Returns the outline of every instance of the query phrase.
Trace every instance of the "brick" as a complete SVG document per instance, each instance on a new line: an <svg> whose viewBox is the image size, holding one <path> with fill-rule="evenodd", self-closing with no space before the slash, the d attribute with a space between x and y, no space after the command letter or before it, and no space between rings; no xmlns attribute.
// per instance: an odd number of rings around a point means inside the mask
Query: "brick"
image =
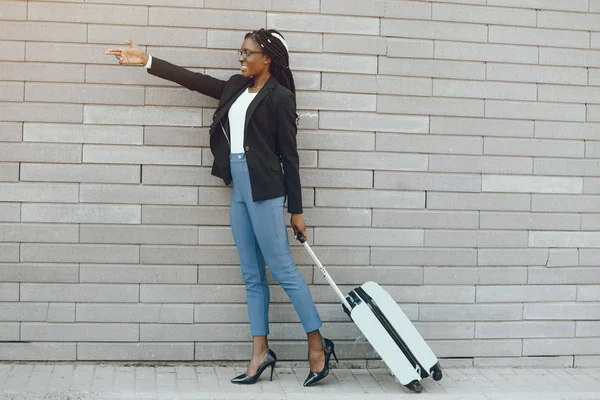
<svg viewBox="0 0 600 400"><path fill-rule="evenodd" d="M336 227L335 226L371 227L371 209L365 209L331 208L327 208L314 208L305 210L303 214L306 222L309 224L313 221L318 221L318 226Z"/></svg>
<svg viewBox="0 0 600 400"><path fill-rule="evenodd" d="M208 245L234 245L235 243L232 233L231 227L205 227L201 226L196 229L196 233L197 239L195 244ZM307 236L312 233L310 229L311 228L307 228ZM289 235L289 229L288 231L288 237Z"/></svg>
<svg viewBox="0 0 600 400"><path fill-rule="evenodd" d="M388 2L384 0L352 0L348 1L332 0L323 0L321 3L320 12L323 14L338 14L364 16L378 16L382 17L386 11Z"/></svg>
<svg viewBox="0 0 600 400"><path fill-rule="evenodd" d="M588 213L581 215L581 230L583 231L590 230L594 231L595 230L600 230L600 214L586 214Z"/></svg>
<svg viewBox="0 0 600 400"><path fill-rule="evenodd" d="M76 360L76 345L73 343L0 343L0 360L32 361Z"/></svg>
<svg viewBox="0 0 600 400"><path fill-rule="evenodd" d="M239 260L237 251L235 247L231 246L208 247L204 246L168 246L142 245L140 253L140 262L150 264L169 264L196 265L200 262L206 265L217 265L238 264Z"/></svg>
<svg viewBox="0 0 600 400"><path fill-rule="evenodd" d="M512 368L516 367L533 369L534 368L573 368L573 356L553 356L533 357L521 356L519 357L488 358L484 357L474 359L475 367L486 368Z"/></svg>
<svg viewBox="0 0 600 400"><path fill-rule="evenodd" d="M538 95L540 101L548 101L572 103L600 103L600 88L592 87L582 87L566 86L562 85L558 86L550 85L539 85L539 90Z"/></svg>
<svg viewBox="0 0 600 400"><path fill-rule="evenodd" d="M600 351L600 338L556 338L552 339L527 339L523 340L523 355L540 355L588 355Z"/></svg>
<svg viewBox="0 0 600 400"><path fill-rule="evenodd" d="M597 265L598 259L599 257L600 259L600 253L598 250L594 249L579 249L579 265L584 266L593 266Z"/></svg>
<svg viewBox="0 0 600 400"><path fill-rule="evenodd" d="M499 320L508 321L521 320L523 309L523 305L519 304L465 304L461 305L423 304L419 306L419 321L495 321Z"/></svg>
<svg viewBox="0 0 600 400"><path fill-rule="evenodd" d="M534 173L541 175L563 175L570 176L574 175L585 176L597 176L600 172L600 160L562 159L534 159Z"/></svg>
<svg viewBox="0 0 600 400"><path fill-rule="evenodd" d="M600 364L600 357L598 356L575 356L574 359L574 363L570 364L569 367L572 365L576 368L594 368L599 366Z"/></svg>
<svg viewBox="0 0 600 400"><path fill-rule="evenodd" d="M228 297L225 299L218 294L222 286L194 285L155 285L140 285L140 302L145 303L160 303L164 302L171 303L241 303L245 303L245 289L242 285L228 288Z"/></svg>
<svg viewBox="0 0 600 400"><path fill-rule="evenodd" d="M544 304L538 304L532 303L524 305L523 314L523 319L534 320L591 320L598 319L600 314L600 305L596 303L589 303L585 304L577 303L566 303Z"/></svg>
<svg viewBox="0 0 600 400"><path fill-rule="evenodd" d="M40 2L29 5L28 12L28 20L35 20L96 23L126 24L143 25L147 24L147 7L125 6L115 6L84 4L67 4L69 3L57 4Z"/></svg>
<svg viewBox="0 0 600 400"><path fill-rule="evenodd" d="M386 75L400 75L442 78L465 79L475 79L484 80L486 73L486 65L482 62L474 62L443 60L428 60L404 59L380 57L378 73Z"/></svg>
<svg viewBox="0 0 600 400"><path fill-rule="evenodd" d="M78 184L44 183L38 183L20 182L18 183L0 183L0 201L42 202L77 202Z"/></svg>
<svg viewBox="0 0 600 400"><path fill-rule="evenodd" d="M434 58L434 41L432 40L411 39L393 38L387 38L387 57L403 57L426 58ZM413 3L417 5L422 3Z"/></svg>
<svg viewBox="0 0 600 400"><path fill-rule="evenodd" d="M139 325L135 324L95 324L91 323L61 324L26 322L21 325L21 332L22 340L33 341L57 341L55 342L84 341L117 342L137 341L139 337Z"/></svg>
<svg viewBox="0 0 600 400"><path fill-rule="evenodd" d="M24 103L7 103L0 104L0 112L7 121L30 121L53 122L66 122L81 123L83 115L83 106L79 104L59 104L37 103L30 102Z"/></svg>
<svg viewBox="0 0 600 400"><path fill-rule="evenodd" d="M587 120L590 121L600 121L600 106L591 105L587 105Z"/></svg>
<svg viewBox="0 0 600 400"><path fill-rule="evenodd" d="M579 216L571 214L526 213L500 212L481 212L480 217L480 229L509 229L538 230L579 230Z"/></svg>
<svg viewBox="0 0 600 400"><path fill-rule="evenodd" d="M274 29L291 31L310 32L337 33L346 34L379 35L379 27L380 23L378 18L359 17L335 16L330 15L298 14L267 13L267 27Z"/></svg>
<svg viewBox="0 0 600 400"><path fill-rule="evenodd" d="M402 134L376 133L376 150L385 151L411 152L424 153L444 153L475 154L481 154L483 145L482 138L459 137L436 135L413 135L404 133ZM408 156L404 153L403 156Z"/></svg>
<svg viewBox="0 0 600 400"><path fill-rule="evenodd" d="M433 84L433 95L436 96L476 98L514 100L537 100L537 87L533 84L515 84L503 82L480 82L470 81L448 80L434 79Z"/></svg>
<svg viewBox="0 0 600 400"><path fill-rule="evenodd" d="M265 26L265 12L232 11L203 9L169 8L155 8L150 8L149 15L149 25L159 25L168 26L208 28L231 29L245 29L250 30Z"/></svg>
<svg viewBox="0 0 600 400"><path fill-rule="evenodd" d="M22 204L22 222L54 222L77 223L102 223L139 224L141 220L141 210L139 205L103 205L81 204L68 205L58 204L47 205L27 204Z"/></svg>
<svg viewBox="0 0 600 400"><path fill-rule="evenodd" d="M560 67L536 65L497 64L490 62L487 66L486 80L501 81L528 82L541 83L549 83L564 84L583 85L587 85L587 71L585 68L569 67Z"/></svg>
<svg viewBox="0 0 600 400"><path fill-rule="evenodd" d="M0 283L0 301L19 301L19 283Z"/></svg>
<svg viewBox="0 0 600 400"><path fill-rule="evenodd" d="M343 152L337 151L333 152L325 151L319 151L319 168L333 168L379 170L379 169L392 170L425 171L427 168L427 155L415 155L401 154L386 152ZM389 151L394 149L385 149Z"/></svg>
<svg viewBox="0 0 600 400"><path fill-rule="evenodd" d="M275 11L285 11L308 12L313 12L317 13L319 10L319 0L310 0L305 2L299 3L293 0L273 0L272 3L272 9ZM222 1L214 0L208 0L213 1L219 6L216 8L221 8ZM249 5L252 9L255 5Z"/></svg>
<svg viewBox="0 0 600 400"><path fill-rule="evenodd" d="M534 126L533 121L526 121L480 118L459 118L451 117L431 116L431 134L456 135L493 136L532 137L534 134Z"/></svg>
<svg viewBox="0 0 600 400"><path fill-rule="evenodd" d="M539 9L565 10L572 11L588 11L588 2L585 0L575 0L566 2L562 0L492 0L488 0L488 5L494 5L512 7Z"/></svg>
<svg viewBox="0 0 600 400"><path fill-rule="evenodd" d="M0 141L5 142L21 142L22 138L23 124L20 122L0 122Z"/></svg>
<svg viewBox="0 0 600 400"><path fill-rule="evenodd" d="M304 109L332 110L343 111L376 111L377 97L373 95L357 94L349 94L318 92L298 92L297 97L298 107Z"/></svg>
<svg viewBox="0 0 600 400"><path fill-rule="evenodd" d="M19 82L0 82L0 100L5 101L12 101L16 102L23 101L24 84Z"/></svg>
<svg viewBox="0 0 600 400"><path fill-rule="evenodd" d="M353 73L376 74L378 61L376 55L355 55L333 54L292 53L290 56L290 64L294 66L294 70L306 71L334 72L339 73Z"/></svg>
<svg viewBox="0 0 600 400"><path fill-rule="evenodd" d="M104 25L90 25L88 29L88 34L87 41L90 43L123 43L123 38L136 38L135 43L137 45L170 46L199 47L206 47L207 43L207 29L193 29L191 28L183 29L160 27Z"/></svg>
<svg viewBox="0 0 600 400"><path fill-rule="evenodd" d="M598 208L598 204L600 204L600 197L593 195L584 195L574 196L568 195L532 194L531 211L558 212L595 212Z"/></svg>
<svg viewBox="0 0 600 400"><path fill-rule="evenodd" d="M333 276L337 284L344 285L352 285L361 284L366 281L375 281L384 282L390 285L423 285L423 269L419 267L380 267L374 266L362 267L352 267L345 266L341 267L336 267L328 268L328 272ZM314 266L314 283L321 285L328 284L318 268Z"/></svg>
<svg viewBox="0 0 600 400"><path fill-rule="evenodd" d="M5 20L25 20L27 12L27 5L21 2L15 1L4 1L3 12L0 16L0 19Z"/></svg>
<svg viewBox="0 0 600 400"><path fill-rule="evenodd" d="M0 282L38 282L61 283L74 283L78 282L79 266L76 264L60 264L56 265L21 263L14 264L8 263L6 264L0 264Z"/></svg>
<svg viewBox="0 0 600 400"><path fill-rule="evenodd" d="M488 24L492 25L536 26L536 10L525 10L497 7L486 7L466 5L446 4L433 4L432 9L432 19L437 20Z"/></svg>
<svg viewBox="0 0 600 400"><path fill-rule="evenodd" d="M0 163L0 180L4 182L19 182L19 163Z"/></svg>
<svg viewBox="0 0 600 400"><path fill-rule="evenodd" d="M3 80L26 81L48 81L75 82L84 82L85 69L83 65L68 65L48 63L39 63L29 62L25 63L19 62L0 62L0 74ZM62 110L75 110L73 109L82 110L77 106L57 105ZM74 121L67 122L81 122L81 117Z"/></svg>
<svg viewBox="0 0 600 400"><path fill-rule="evenodd" d="M595 30L600 22L600 16L589 13L558 12L554 11L545 11L541 10L536 14L538 15L537 24L538 27L572 30Z"/></svg>
<svg viewBox="0 0 600 400"><path fill-rule="evenodd" d="M585 48L589 48L590 36L589 32L557 30L548 29L517 27L489 26L489 42L514 44L533 45L556 47Z"/></svg>
<svg viewBox="0 0 600 400"><path fill-rule="evenodd" d="M94 262L117 263L139 263L139 247L131 245L97 245L75 244L21 244L21 261L30 262Z"/></svg>
<svg viewBox="0 0 600 400"><path fill-rule="evenodd" d="M77 343L77 360L103 361L120 360L120 361L129 360L165 361L170 360L176 360L185 361L193 360L194 354L194 343L103 343Z"/></svg>
<svg viewBox="0 0 600 400"><path fill-rule="evenodd" d="M362 150L369 151L375 149L375 134L371 132L356 132L340 131L318 130L303 130L298 132L297 145L299 149L324 150Z"/></svg>
<svg viewBox="0 0 600 400"><path fill-rule="evenodd" d="M425 196L423 192L405 192L378 190L362 189L335 189L317 188L315 195L315 206L336 207L350 207L399 208L423 208L425 203Z"/></svg>
<svg viewBox="0 0 600 400"><path fill-rule="evenodd" d="M592 337L596 336L600 325L598 321L577 321L576 336L581 337Z"/></svg>
<svg viewBox="0 0 600 400"><path fill-rule="evenodd" d="M533 284L600 284L600 271L596 268L529 268L528 283ZM581 259L581 265L586 266L586 259L582 252ZM597 263L593 265L597 267Z"/></svg>
<svg viewBox="0 0 600 400"><path fill-rule="evenodd" d="M599 85L600 79L600 69L589 69L589 77L588 81L590 85Z"/></svg>
<svg viewBox="0 0 600 400"><path fill-rule="evenodd" d="M45 22L17 21L3 21L0 27L0 35L4 40L43 41L60 42L64 41L71 42L86 42L86 25L82 24L51 23ZM31 14L27 17L31 21Z"/></svg>
<svg viewBox="0 0 600 400"><path fill-rule="evenodd" d="M416 20L383 19L381 22L381 35L387 36L409 38L451 40L477 42L487 42L487 28L485 25L473 24L466 24L447 22Z"/></svg>
<svg viewBox="0 0 600 400"><path fill-rule="evenodd" d="M563 285L557 288L555 285L545 286L537 286L528 285L524 286L513 286L509 287L503 286L481 286L477 287L476 301L483 303L497 303L536 302L549 302L572 301L576 301L576 286L569 286Z"/></svg>
<svg viewBox="0 0 600 400"><path fill-rule="evenodd" d="M15 41L0 41L0 60L13 61L25 61L25 42ZM1 62L0 66L2 66Z"/></svg>
<svg viewBox="0 0 600 400"><path fill-rule="evenodd" d="M522 194L507 194L485 193L448 193L432 192L428 194L428 201L427 208L433 209L478 210L485 210L498 211L502 210L513 211L529 211L530 207L530 196Z"/></svg>
<svg viewBox="0 0 600 400"><path fill-rule="evenodd" d="M186 266L170 265L166 266L138 265L82 264L80 268L80 282L85 283L193 283L197 282L197 268L194 266Z"/></svg>
<svg viewBox="0 0 600 400"><path fill-rule="evenodd" d="M546 266L549 267L579 266L579 253L577 248L573 248L571 249L549 249L549 258Z"/></svg>
<svg viewBox="0 0 600 400"><path fill-rule="evenodd" d="M475 338L490 339L517 338L556 338L573 337L575 333L575 322L552 322L522 321L517 322L475 322Z"/></svg>
<svg viewBox="0 0 600 400"><path fill-rule="evenodd" d="M285 32L284 36L291 52L322 52L323 48L323 36L321 33L289 32ZM233 49L239 49L244 37L246 30L234 30L208 29L207 36L207 48ZM255 5L252 5L252 9L256 11ZM296 72L293 77L296 79Z"/></svg>
<svg viewBox="0 0 600 400"><path fill-rule="evenodd" d="M561 65L579 67L600 67L600 52L593 50L566 49L560 48L540 48L540 53L539 58L540 64ZM592 34L592 47L600 47L598 46L594 46L594 34Z"/></svg>
<svg viewBox="0 0 600 400"><path fill-rule="evenodd" d="M187 126L201 126L202 122L201 117L196 108L178 107L152 106L136 107L124 106L87 105L84 107L83 122L86 124L108 124L139 125L164 125ZM75 122L81 122L80 120Z"/></svg>
<svg viewBox="0 0 600 400"><path fill-rule="evenodd" d="M93 304L77 304L77 322L83 322L144 323L193 323L194 304L186 304Z"/></svg>
<svg viewBox="0 0 600 400"><path fill-rule="evenodd" d="M211 168L193 167L159 166L145 165L142 171L142 183L148 185L153 185L204 186L222 186L223 182L221 179L211 175Z"/></svg>
<svg viewBox="0 0 600 400"><path fill-rule="evenodd" d="M475 250L455 249L415 248L411 249L373 247L371 250L371 265L405 265L410 266L414 265L435 266L440 265L440 259L444 260L443 265L450 266L463 266L476 265L477 252Z"/></svg>
<svg viewBox="0 0 600 400"><path fill-rule="evenodd" d="M104 58L101 65L93 65L89 64L85 66L85 82L90 83L116 84L125 85L165 86L166 87L178 87L177 83L166 80L159 79L155 76L147 73L142 75L143 67L140 65L129 68L124 68L120 65L104 64L108 61ZM204 69L198 69L194 68L193 71L204 72ZM153 50L151 55L156 55ZM67 66L70 64L63 64Z"/></svg>
<svg viewBox="0 0 600 400"><path fill-rule="evenodd" d="M597 138L597 131L600 127L600 124L592 123L564 122L535 121L535 136L543 138L568 139L574 140L593 139Z"/></svg>
<svg viewBox="0 0 600 400"><path fill-rule="evenodd" d="M80 188L80 202L106 203L167 204L184 204L193 205L198 203L198 192L196 188L178 187L171 186L167 187L149 186L145 186L98 184L82 184Z"/></svg>
<svg viewBox="0 0 600 400"><path fill-rule="evenodd" d="M528 240L528 236L527 232L512 232L492 231L440 230L425 230L425 246L430 247L527 247Z"/></svg>
<svg viewBox="0 0 600 400"><path fill-rule="evenodd" d="M140 170L140 166L106 165L72 164L51 164L21 163L20 181L53 182L84 182L107 183L139 183Z"/></svg>
<svg viewBox="0 0 600 400"><path fill-rule="evenodd" d="M317 227L314 234L315 236L314 240L316 245L353 246L395 246L399 247L406 246L419 246L423 245L423 230L407 230L356 228L348 228L344 229L336 228L323 228Z"/></svg>
<svg viewBox="0 0 600 400"><path fill-rule="evenodd" d="M377 36L354 36L330 34L324 34L323 39L323 51L333 53L366 54L385 55L387 52L387 43L385 38Z"/></svg>
<svg viewBox="0 0 600 400"><path fill-rule="evenodd" d="M69 225L53 225L20 223L0 223L0 242L35 242L74 243L78 242L79 236L79 230L77 226Z"/></svg>
<svg viewBox="0 0 600 400"><path fill-rule="evenodd" d="M420 97L392 96L380 95L377 99L377 111L383 113L390 113L394 112L406 114L423 114L446 115L469 116L484 116L484 105L483 100L477 99L459 99L437 98Z"/></svg>
<svg viewBox="0 0 600 400"><path fill-rule="evenodd" d="M560 104L552 103L507 101L499 100L485 100L485 117L492 117L514 119L525 118L564 121L586 121L586 112L584 104Z"/></svg>
<svg viewBox="0 0 600 400"><path fill-rule="evenodd" d="M20 300L28 302L33 301L71 302L84 303L105 303L109 302L137 303L139 295L139 285L81 284L62 284L22 283L21 286Z"/></svg>
<svg viewBox="0 0 600 400"><path fill-rule="evenodd" d="M584 286L579 286L577 290L577 301L600 301L600 286L592 286L586 285Z"/></svg>
<svg viewBox="0 0 600 400"><path fill-rule="evenodd" d="M231 190L232 192L231 185L230 187L210 188L205 187L201 188L199 195L199 202L198 204L202 205L221 206L230 204ZM310 205L302 203L305 208Z"/></svg>
<svg viewBox="0 0 600 400"><path fill-rule="evenodd" d="M165 127L157 127L145 126L143 133L143 143L147 145L172 146L189 146L194 147L205 146L209 146L209 135L208 128Z"/></svg>
<svg viewBox="0 0 600 400"><path fill-rule="evenodd" d="M26 82L25 87L25 101L32 102L76 103L99 104L111 104L144 105L144 88L131 86L127 87L102 85L76 84L60 83L62 84ZM118 90L119 96L114 95L116 90Z"/></svg>
<svg viewBox="0 0 600 400"><path fill-rule="evenodd" d="M514 339L492 340L474 339L476 340L435 340L430 342L430 346L434 353L439 357L493 357L520 356L522 345L521 340Z"/></svg>
<svg viewBox="0 0 600 400"><path fill-rule="evenodd" d="M596 158L600 158L600 142L590 141L586 141L585 157Z"/></svg>
<svg viewBox="0 0 600 400"><path fill-rule="evenodd" d="M489 284L501 285L502 284L527 284L527 268L521 267L501 267L495 266L490 268L479 268L479 283L484 285Z"/></svg>
<svg viewBox="0 0 600 400"><path fill-rule="evenodd" d="M189 107L211 107L216 106L216 101L213 99L205 95L198 95L198 92L194 92L184 88L164 88L148 87L146 89L145 102L142 104L151 105L180 106Z"/></svg>
<svg viewBox="0 0 600 400"><path fill-rule="evenodd" d="M481 177L477 175L457 174L414 173L398 172L375 171L375 181L374 188L379 189L420 190L435 191L450 191L481 192Z"/></svg>
<svg viewBox="0 0 600 400"><path fill-rule="evenodd" d="M117 127L113 126L93 125L55 124L25 123L23 127L23 141L32 142L85 143L120 144L143 144L143 127L123 126ZM79 146L77 146L79 154Z"/></svg>
<svg viewBox="0 0 600 400"><path fill-rule="evenodd" d="M95 163L136 164L188 165L201 165L201 148L170 147L150 146L116 146L94 145L83 145L83 162L88 163Z"/></svg>
<svg viewBox="0 0 600 400"><path fill-rule="evenodd" d="M0 341L7 341L18 342L20 339L20 323L0 323Z"/></svg>
<svg viewBox="0 0 600 400"><path fill-rule="evenodd" d="M30 162L42 162L77 163L81 163L81 145L71 144L58 144L36 143L3 143L2 148L0 151L0 156L3 161ZM29 186L34 188L35 184L27 184L23 187Z"/></svg>
<svg viewBox="0 0 600 400"><path fill-rule="evenodd" d="M324 187L329 188L333 187L352 188L373 188L373 173L370 171L351 171L337 170L303 169L300 174L303 187Z"/></svg>
<svg viewBox="0 0 600 400"><path fill-rule="evenodd" d="M326 129L356 130L361 131L368 130L372 131L397 132L428 133L429 117L393 115L389 115L370 113L353 113L331 112L324 111L319 113L319 129Z"/></svg>
<svg viewBox="0 0 600 400"><path fill-rule="evenodd" d="M478 275L473 272L477 271L472 268L439 267L424 267L424 274L423 283L429 285L442 285L446 284L459 285L475 285L479 282Z"/></svg>
<svg viewBox="0 0 600 400"><path fill-rule="evenodd" d="M482 177L482 192L512 192L535 193L583 193L583 182L582 178L568 178L548 177L534 176L486 175Z"/></svg>
<svg viewBox="0 0 600 400"><path fill-rule="evenodd" d="M242 1L236 0L228 0L221 2L216 1L218 0L204 0L204 7L207 8L235 9L262 10L268 11L272 9L272 5L270 1L261 0L257 1L254 6L250 6ZM318 12L318 6L317 9Z"/></svg>
<svg viewBox="0 0 600 400"><path fill-rule="evenodd" d="M244 285L240 267L239 265L231 266L224 266L226 265L217 266L203 265L198 267L198 283L202 285L216 284L223 285ZM297 266L299 272L309 284L313 281L313 268L309 266L303 266ZM277 283L272 277L267 267L266 270L266 275L268 283L274 285Z"/></svg>
<svg viewBox="0 0 600 400"><path fill-rule="evenodd" d="M20 203L0 203L0 221L9 222L17 222L21 220Z"/></svg>
<svg viewBox="0 0 600 400"><path fill-rule="evenodd" d="M578 248L581 247L600 247L599 241L600 239L599 232L530 232L529 245L532 247L565 247L569 248L574 247Z"/></svg>
<svg viewBox="0 0 600 400"><path fill-rule="evenodd" d="M417 210L411 211L401 210L373 210L373 227L380 227L415 228L432 228L455 229L477 229L479 226L479 216L478 212L457 212L451 211Z"/></svg>
<svg viewBox="0 0 600 400"><path fill-rule="evenodd" d="M75 303L50 303L48 306L48 314L46 322L75 322Z"/></svg>
<svg viewBox="0 0 600 400"><path fill-rule="evenodd" d="M499 265L500 266L514 266L545 265L548 259L548 249L505 249L479 249L478 254L478 265L485 266Z"/></svg>
<svg viewBox="0 0 600 400"><path fill-rule="evenodd" d="M142 205L142 224L149 224L178 225L198 225L202 224L213 225L230 225L230 212L229 207L199 206L164 206Z"/></svg>
<svg viewBox="0 0 600 400"><path fill-rule="evenodd" d="M19 262L19 253L20 249L18 243L12 244L4 244L0 243L0 262Z"/></svg>

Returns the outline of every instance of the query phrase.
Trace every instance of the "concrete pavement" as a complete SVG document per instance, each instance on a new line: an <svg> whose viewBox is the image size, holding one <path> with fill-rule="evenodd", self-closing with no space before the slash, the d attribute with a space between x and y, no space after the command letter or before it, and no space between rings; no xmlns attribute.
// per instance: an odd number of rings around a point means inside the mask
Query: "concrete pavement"
<svg viewBox="0 0 600 400"><path fill-rule="evenodd" d="M228 367L198 366L187 364L164 366L153 366L146 364L130 365L107 363L0 363L0 400L25 400L112 400L207 399L240 400L260 399L269 400L331 399L364 400L410 399L445 400L493 400L497 399L526 400L543 400L600 399L600 368L555 369L497 368L446 368L444 379L436 382L429 378L422 381L425 391L420 394L411 393L396 382L386 369L332 369L330 375L317 386L304 388L302 383L308 372L307 368L285 366L277 368L272 383L268 379L268 374L264 374L258 384L247 386L232 385L229 381L234 375L244 372L244 367Z"/></svg>

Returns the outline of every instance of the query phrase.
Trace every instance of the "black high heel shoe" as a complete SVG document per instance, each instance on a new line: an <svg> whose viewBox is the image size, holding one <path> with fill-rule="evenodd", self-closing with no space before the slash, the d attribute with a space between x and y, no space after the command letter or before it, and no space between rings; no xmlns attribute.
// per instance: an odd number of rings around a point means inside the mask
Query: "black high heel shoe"
<svg viewBox="0 0 600 400"><path fill-rule="evenodd" d="M277 359L275 354L270 348L267 354L264 359L261 365L257 371L255 375L251 376L246 375L245 373L231 379L231 383L242 384L253 384L257 382L263 372L270 366L271 370L270 381L272 381L274 369Z"/></svg>
<svg viewBox="0 0 600 400"><path fill-rule="evenodd" d="M334 349L334 343L328 339L324 339L325 363L323 369L319 372L314 372L310 371L306 379L303 384L303 386L309 386L313 385L324 378L329 374L329 361L332 354L337 362L339 362Z"/></svg>

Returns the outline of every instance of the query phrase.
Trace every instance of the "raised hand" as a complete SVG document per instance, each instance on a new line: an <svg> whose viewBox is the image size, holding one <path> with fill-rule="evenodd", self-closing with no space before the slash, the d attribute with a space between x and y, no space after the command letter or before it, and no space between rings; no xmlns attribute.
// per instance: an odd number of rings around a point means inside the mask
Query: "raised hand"
<svg viewBox="0 0 600 400"><path fill-rule="evenodd" d="M110 49L105 52L105 54L110 55L115 55L117 59L121 65L145 65L148 59L148 55L146 54L140 49L135 46L131 40L127 40L125 43L131 46L127 48Z"/></svg>

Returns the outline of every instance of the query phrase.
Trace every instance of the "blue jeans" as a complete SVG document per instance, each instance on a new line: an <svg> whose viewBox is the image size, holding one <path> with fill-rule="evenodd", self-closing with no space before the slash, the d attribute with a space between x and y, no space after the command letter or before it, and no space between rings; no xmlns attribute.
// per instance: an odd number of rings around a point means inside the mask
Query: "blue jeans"
<svg viewBox="0 0 600 400"><path fill-rule="evenodd" d="M268 313L270 294L265 272L265 261L273 278L282 286L292 303L305 331L309 332L319 329L322 323L306 281L299 272L291 255L284 217L284 196L272 199L253 202L248 169L244 153L234 153L229 155L233 186L230 207L231 227L239 255L242 273L246 288L248 311L252 336L265 336L269 334Z"/></svg>

